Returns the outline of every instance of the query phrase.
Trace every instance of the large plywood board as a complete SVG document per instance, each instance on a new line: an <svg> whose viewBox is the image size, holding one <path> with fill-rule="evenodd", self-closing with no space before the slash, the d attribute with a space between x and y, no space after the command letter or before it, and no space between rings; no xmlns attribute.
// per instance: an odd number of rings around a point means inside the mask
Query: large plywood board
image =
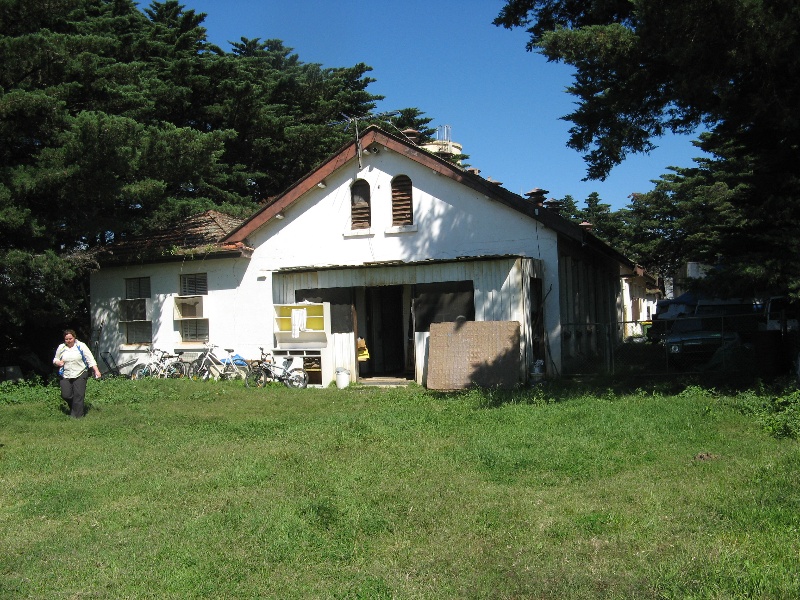
<svg viewBox="0 0 800 600"><path fill-rule="evenodd" d="M499 321L477 322L468 321L455 323L433 323L430 327L427 387L434 390L455 390L473 387L510 389L518 384L520 372L520 324L515 321Z"/></svg>

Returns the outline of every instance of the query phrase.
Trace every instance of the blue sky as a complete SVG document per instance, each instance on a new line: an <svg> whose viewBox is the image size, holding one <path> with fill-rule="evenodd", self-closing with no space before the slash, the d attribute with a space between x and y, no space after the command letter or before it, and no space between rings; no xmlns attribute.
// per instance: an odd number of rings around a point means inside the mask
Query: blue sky
<svg viewBox="0 0 800 600"><path fill-rule="evenodd" d="M431 127L449 126L451 140L462 144L469 164L513 192L521 194L535 187L549 190L549 197L562 198L569 193L583 207L583 201L593 190L615 210L628 205L631 192L647 192L668 166L690 167L700 152L691 145L691 137L669 136L656 141L659 148L649 155L633 155L614 169L605 181L581 181L586 175L582 155L566 147L570 123L559 119L573 110L574 97L564 91L571 81L570 67L545 61L541 56L524 50L529 36L522 30L507 30L491 24L503 5L503 0L373 0L365 3L348 0L183 0L185 8L208 14L204 23L210 41L228 51L230 42L241 38L280 39L306 63L318 63L325 67L348 67L362 61L374 68L370 76L377 80L367 88L371 93L385 96L377 111L416 107L432 118Z"/></svg>

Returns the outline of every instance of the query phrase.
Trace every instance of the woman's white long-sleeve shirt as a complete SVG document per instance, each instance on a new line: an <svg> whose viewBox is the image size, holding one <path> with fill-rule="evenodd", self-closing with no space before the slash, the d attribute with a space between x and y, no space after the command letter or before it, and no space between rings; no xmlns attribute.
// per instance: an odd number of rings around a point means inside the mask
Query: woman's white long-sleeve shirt
<svg viewBox="0 0 800 600"><path fill-rule="evenodd" d="M63 377L71 379L79 377L89 368L94 368L97 364L93 355L87 346L77 339L71 349L62 343L57 349L53 361L54 365L58 361L65 360ZM83 356L81 354L82 350Z"/></svg>

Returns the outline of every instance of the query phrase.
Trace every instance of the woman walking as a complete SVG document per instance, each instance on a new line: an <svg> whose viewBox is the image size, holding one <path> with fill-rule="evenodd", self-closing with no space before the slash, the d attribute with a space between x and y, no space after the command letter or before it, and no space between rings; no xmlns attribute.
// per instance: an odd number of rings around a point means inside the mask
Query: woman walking
<svg viewBox="0 0 800 600"><path fill-rule="evenodd" d="M59 345L52 363L59 368L61 395L70 407L70 416L74 418L80 418L84 416L84 406L86 387L90 369L94 374L95 378L99 379L101 375L95 359L88 347L77 339L74 331L70 329L64 331L64 343Z"/></svg>

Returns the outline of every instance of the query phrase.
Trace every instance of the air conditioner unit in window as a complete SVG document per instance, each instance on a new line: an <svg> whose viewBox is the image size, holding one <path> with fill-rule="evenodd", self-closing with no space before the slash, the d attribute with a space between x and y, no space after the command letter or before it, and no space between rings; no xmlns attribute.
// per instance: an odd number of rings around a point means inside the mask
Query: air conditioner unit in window
<svg viewBox="0 0 800 600"><path fill-rule="evenodd" d="M204 304L206 296L200 295L194 296L179 296L175 297L174 310L174 320L193 319L200 319L204 318Z"/></svg>

